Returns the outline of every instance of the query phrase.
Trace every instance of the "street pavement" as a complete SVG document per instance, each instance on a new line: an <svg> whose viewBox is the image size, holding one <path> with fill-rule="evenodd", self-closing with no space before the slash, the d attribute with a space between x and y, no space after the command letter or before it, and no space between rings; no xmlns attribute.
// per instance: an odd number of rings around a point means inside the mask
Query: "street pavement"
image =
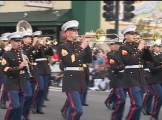
<svg viewBox="0 0 162 120"><path fill-rule="evenodd" d="M109 93L110 92L102 91L89 90L87 100L87 104L88 102L89 106L83 106L83 110L84 112L80 120L110 120L110 116L112 112L112 110L110 110L105 106L104 102L107 97ZM62 107L66 99L66 98L65 94L61 92L61 88L55 87L50 87L49 96L50 101L45 101L45 105L48 107L43 107L43 112L44 110L45 114L32 114L31 112L31 120L64 120L62 116L61 115L60 110ZM130 100L128 96L127 96L125 109L123 119L124 120L128 112L130 104ZM6 109L0 109L0 120L4 120ZM149 117L151 116L141 114L141 120L149 120ZM162 120L162 113L160 110L160 113L159 120Z"/></svg>

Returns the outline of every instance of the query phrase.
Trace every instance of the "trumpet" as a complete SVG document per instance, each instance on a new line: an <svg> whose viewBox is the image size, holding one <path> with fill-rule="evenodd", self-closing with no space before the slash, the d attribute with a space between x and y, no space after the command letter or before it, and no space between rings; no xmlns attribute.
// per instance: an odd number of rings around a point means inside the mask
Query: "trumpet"
<svg viewBox="0 0 162 120"><path fill-rule="evenodd" d="M57 40L53 40L47 39L45 40L45 44L49 45L50 44L57 45L58 41L57 43Z"/></svg>
<svg viewBox="0 0 162 120"><path fill-rule="evenodd" d="M161 44L162 42L162 37L159 33L155 33L152 38L145 38L137 37L133 38L137 41L134 42L139 43L141 39L146 40L144 41L148 42L152 41L154 45L155 44Z"/></svg>
<svg viewBox="0 0 162 120"><path fill-rule="evenodd" d="M119 38L119 36L118 35L114 33L115 34L106 34L103 29L97 29L96 32L90 32L90 34L88 35L78 35L75 37L81 38L82 37L87 38L95 38L95 39L95 41L94 40L94 39L92 40L88 40L94 42L108 42L116 41L115 42L119 40L106 40L106 35L115 36L113 37Z"/></svg>

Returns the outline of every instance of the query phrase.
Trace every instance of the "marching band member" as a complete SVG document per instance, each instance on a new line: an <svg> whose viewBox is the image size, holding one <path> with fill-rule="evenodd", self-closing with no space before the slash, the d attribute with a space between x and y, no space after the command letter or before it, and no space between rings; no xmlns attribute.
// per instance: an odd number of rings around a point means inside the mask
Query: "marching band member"
<svg viewBox="0 0 162 120"><path fill-rule="evenodd" d="M154 60L153 62L147 61L147 65L150 71L149 77L148 80L148 85L149 89L153 94L155 97L153 107L151 112L151 116L150 120L158 120L158 118L160 110L162 103L162 84L161 86L162 82L161 78L162 76L162 54L160 52L160 46L156 45L155 45L153 46L152 47L152 51Z"/></svg>
<svg viewBox="0 0 162 120"><path fill-rule="evenodd" d="M22 44L21 49L22 49L24 53L26 53L27 56L29 60L28 71L29 75L29 79L26 82L26 93L24 105L22 114L22 118L20 119L24 120L28 120L29 118L30 109L32 104L32 100L34 95L36 84L38 84L39 77L37 63L35 62L36 56L38 52L36 45L35 47L36 41L33 41L32 43L32 32L28 31L24 31L21 36L22 38Z"/></svg>
<svg viewBox="0 0 162 120"><path fill-rule="evenodd" d="M20 47L21 45L21 34L17 32L16 32L9 34L8 38L12 47L10 51L4 52L2 57L2 61L1 63L3 72L6 74L7 78L6 84L5 85L7 93L8 91L9 106L6 113L5 118L5 120L20 120L21 118L21 114L23 106L25 93L25 82L28 78L27 68L26 70L26 68L28 64L28 59L26 55L22 56ZM26 61L23 60L25 59Z"/></svg>
<svg viewBox="0 0 162 120"><path fill-rule="evenodd" d="M8 96L7 98L7 93L5 89L6 77L6 76L2 70L2 68L0 65L0 81L2 84L1 85L2 89L1 87L2 92L1 90L1 96L0 101L1 107L2 109L6 109L7 108L6 103ZM0 38L1 42L1 46L2 46L0 50L0 63L2 59L2 54L6 51L10 50L11 48L9 50L8 42L9 44L8 39L8 35L12 34L8 32L3 34L2 34Z"/></svg>
<svg viewBox="0 0 162 120"><path fill-rule="evenodd" d="M145 41L143 40L142 39L138 45L135 43L136 39L135 38L137 35L136 30L136 26L126 26L121 32L124 36L125 44L119 48L119 52L121 59L124 64L125 68L124 71L123 88L125 88L128 92L131 102L131 104L128 115L127 114L126 120L139 120L140 118L142 107L143 99L142 95L143 93L143 89L141 88L147 86L145 76L144 78L143 63L143 57L144 53Z"/></svg>
<svg viewBox="0 0 162 120"><path fill-rule="evenodd" d="M145 91L146 93L144 97L142 108L142 113L145 115L151 115L152 107L153 94L151 90L150 90L148 86L146 86L145 89L144 93ZM149 84L150 76L150 71L147 64L147 61L144 61L144 71L147 84ZM151 47L150 44L149 46L148 44L147 47L150 51Z"/></svg>
<svg viewBox="0 0 162 120"><path fill-rule="evenodd" d="M110 110L114 110L116 108L117 102L117 97L113 88L112 87L111 93L110 91L109 95L104 102L104 103L108 109L109 108ZM114 54L115 48L115 44L114 43L116 42L110 42L108 45L110 49L110 52L107 53L107 57L108 61L109 61L108 55L109 57L113 52ZM109 78L109 74L108 72L108 76Z"/></svg>
<svg viewBox="0 0 162 120"><path fill-rule="evenodd" d="M34 102L36 106L36 113L43 114L45 113L42 110L43 104L47 93L48 85L50 81L50 77L51 73L50 67L49 67L47 58L45 57L48 55L52 57L54 53L53 54L53 49L52 47L48 47L48 48L44 45L40 44L42 36L41 37L42 33L41 31L35 31L33 34L33 41L37 41L38 52L37 55L37 59L35 59L36 62L39 69L38 68L39 76L39 88L37 88L36 93L39 91L39 93L37 97L38 98L37 101L33 100L36 102Z"/></svg>
<svg viewBox="0 0 162 120"><path fill-rule="evenodd" d="M78 33L79 27L78 29L79 23L79 22L75 20L71 20L62 25L62 29L63 33L64 31L67 37L67 40L63 43L58 46L58 53L60 58L62 62L61 63L63 67L64 65L64 73L62 91L67 93L66 94L66 95L69 102L69 110L67 118L67 120L79 120L81 116L83 113L81 98L80 93L86 92L86 87L84 71L83 64L92 62L92 53L87 40L83 38L82 40L81 38L81 43L80 45L76 44L76 41Z"/></svg>
<svg viewBox="0 0 162 120"><path fill-rule="evenodd" d="M114 45L114 51L110 54L107 55L110 67L108 70L108 74L110 81L110 87L114 89L115 94L117 97L117 104L113 112L112 111L111 120L122 120L122 118L124 110L126 98L126 92L123 88L123 84L124 84L123 80L124 70L124 65L120 58L119 53L118 54L119 47L123 44L120 42L115 42Z"/></svg>

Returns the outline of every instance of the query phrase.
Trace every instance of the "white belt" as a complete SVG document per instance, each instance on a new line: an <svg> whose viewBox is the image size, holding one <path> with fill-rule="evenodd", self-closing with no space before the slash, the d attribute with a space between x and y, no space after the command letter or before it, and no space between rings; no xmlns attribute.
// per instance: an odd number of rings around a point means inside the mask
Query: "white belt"
<svg viewBox="0 0 162 120"><path fill-rule="evenodd" d="M125 66L125 69L134 68L143 68L143 65L129 65Z"/></svg>
<svg viewBox="0 0 162 120"><path fill-rule="evenodd" d="M125 71L123 70L119 71L117 71L123 73ZM113 70L112 72L114 72Z"/></svg>
<svg viewBox="0 0 162 120"><path fill-rule="evenodd" d="M119 71L117 71L123 73L125 71L123 70Z"/></svg>
<svg viewBox="0 0 162 120"><path fill-rule="evenodd" d="M146 71L150 72L149 68L145 68L144 71Z"/></svg>
<svg viewBox="0 0 162 120"><path fill-rule="evenodd" d="M85 70L84 69L83 67L68 67L64 68L65 71L68 70L81 71Z"/></svg>
<svg viewBox="0 0 162 120"><path fill-rule="evenodd" d="M46 58L39 58L35 59L35 61L46 61L48 59Z"/></svg>

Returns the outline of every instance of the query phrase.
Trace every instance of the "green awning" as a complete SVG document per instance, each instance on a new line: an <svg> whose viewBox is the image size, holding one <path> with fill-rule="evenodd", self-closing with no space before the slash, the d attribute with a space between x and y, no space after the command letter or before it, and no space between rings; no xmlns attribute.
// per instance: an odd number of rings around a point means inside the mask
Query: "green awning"
<svg viewBox="0 0 162 120"><path fill-rule="evenodd" d="M0 13L0 26L16 26L16 25L20 20L24 20L28 21L32 26L38 25L36 26L42 25L40 26L55 25L61 25L65 22L71 19L72 17L71 13L71 9L63 9L61 10L54 10L38 11L30 11L18 12L14 12Z"/></svg>

